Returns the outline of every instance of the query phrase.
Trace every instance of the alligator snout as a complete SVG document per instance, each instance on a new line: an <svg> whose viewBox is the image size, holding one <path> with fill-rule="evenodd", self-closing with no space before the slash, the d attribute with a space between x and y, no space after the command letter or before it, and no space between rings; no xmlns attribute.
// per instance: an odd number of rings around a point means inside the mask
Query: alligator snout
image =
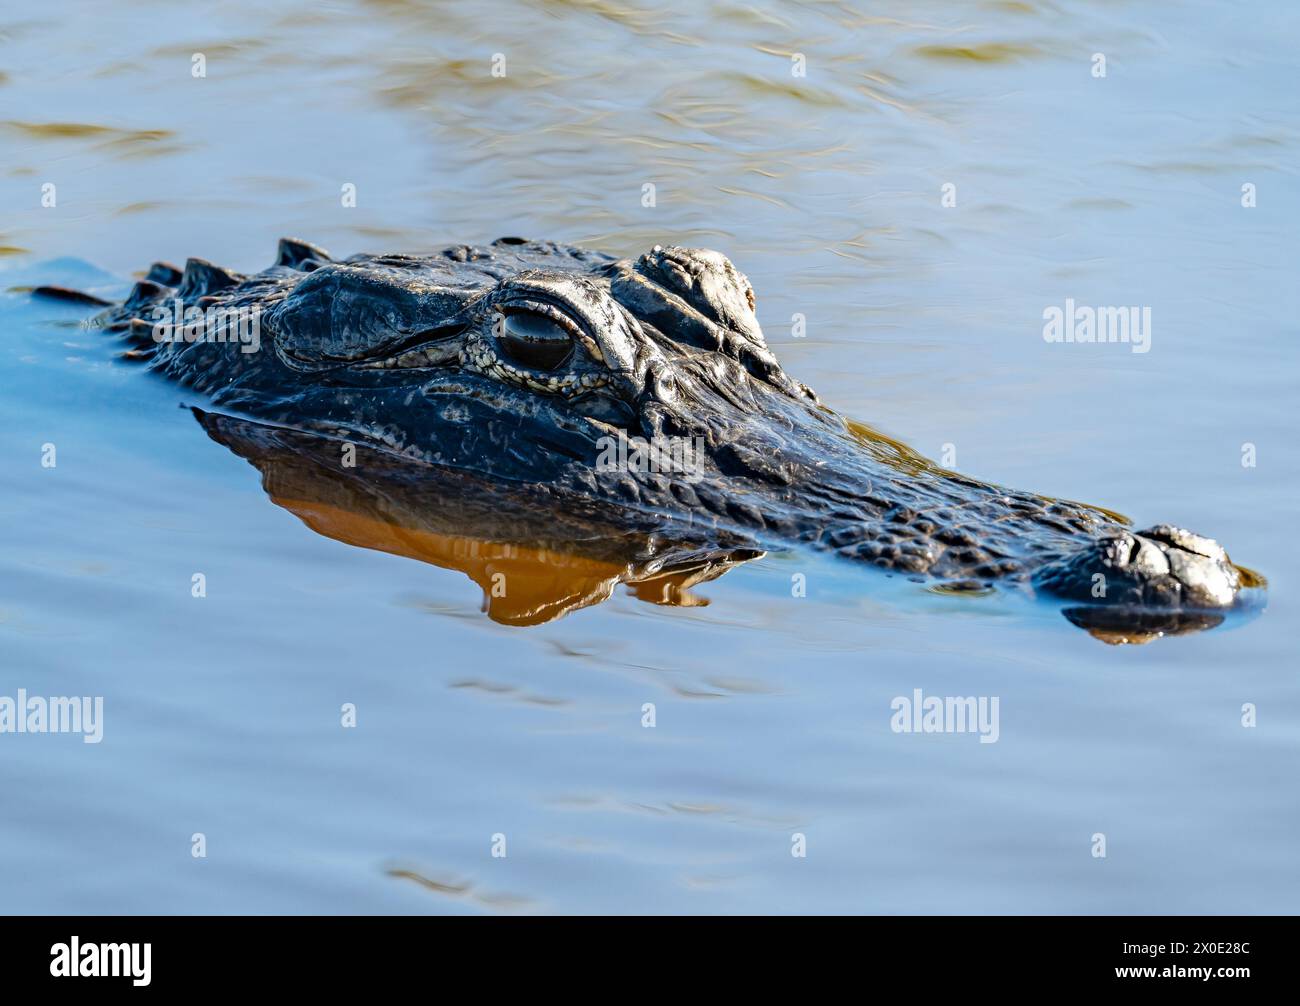
<svg viewBox="0 0 1300 1006"><path fill-rule="evenodd" d="M1230 561L1224 549L1214 540L1171 525L1158 525L1137 533L1115 528L1070 555L1044 566L1034 577L1035 587L1067 599L1140 607L1195 609L1222 609L1232 605L1242 585L1242 574Z"/></svg>

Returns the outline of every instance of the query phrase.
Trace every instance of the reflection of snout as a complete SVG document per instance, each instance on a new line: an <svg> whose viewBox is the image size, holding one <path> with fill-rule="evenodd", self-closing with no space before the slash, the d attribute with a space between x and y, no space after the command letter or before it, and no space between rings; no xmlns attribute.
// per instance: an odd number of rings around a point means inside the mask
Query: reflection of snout
<svg viewBox="0 0 1300 1006"><path fill-rule="evenodd" d="M1215 541L1169 525L1159 525L1140 532L1117 530L1097 539L1080 550L1046 566L1033 578L1038 589L1069 599L1108 605L1129 605L1160 608L1215 609L1231 607L1243 582L1240 573L1221 546Z"/></svg>
<svg viewBox="0 0 1300 1006"><path fill-rule="evenodd" d="M1205 611L1154 610L1125 607L1087 605L1063 609L1063 616L1073 624L1084 629L1095 638L1111 645L1144 644L1165 636L1186 634L1215 628L1224 621L1224 615Z"/></svg>

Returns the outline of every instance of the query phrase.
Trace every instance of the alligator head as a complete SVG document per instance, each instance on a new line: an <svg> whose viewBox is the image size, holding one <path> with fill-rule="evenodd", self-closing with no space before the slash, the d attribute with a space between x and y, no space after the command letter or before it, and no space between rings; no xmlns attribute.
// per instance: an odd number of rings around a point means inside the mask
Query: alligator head
<svg viewBox="0 0 1300 1006"><path fill-rule="evenodd" d="M192 259L182 273L162 263L101 321L111 330L126 333L156 370L211 396L215 404L272 424L382 451L413 462L470 473L500 486L527 485L537 501L558 510L591 500L626 513L750 539L758 548L808 545L959 591L1006 586L1076 602L1070 620L1123 634L1125 626L1202 627L1233 606L1249 579L1214 541L1165 524L1134 533L1122 518L1102 509L990 485L937 467L904 447L829 411L812 391L786 374L763 338L749 281L724 255L706 250L658 246L633 261L551 243L503 239L484 249L460 245L429 256L363 255L340 261L304 242L283 241L275 266L247 277ZM196 312L250 313L260 326L256 347L211 337ZM193 340L159 341L159 325L178 298L197 317Z"/></svg>

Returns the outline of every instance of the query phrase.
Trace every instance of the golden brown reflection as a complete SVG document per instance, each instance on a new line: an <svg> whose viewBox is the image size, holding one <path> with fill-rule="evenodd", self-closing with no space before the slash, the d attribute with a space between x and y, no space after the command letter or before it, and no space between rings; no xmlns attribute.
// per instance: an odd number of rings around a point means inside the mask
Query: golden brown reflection
<svg viewBox="0 0 1300 1006"><path fill-rule="evenodd" d="M1121 607L1080 606L1063 609L1063 613L1067 620L1088 632L1092 637L1110 645L1142 645L1166 636L1182 635L1215 628L1223 623L1225 615L1210 612L1154 611L1136 611Z"/></svg>
<svg viewBox="0 0 1300 1006"><path fill-rule="evenodd" d="M432 893L448 897L466 899L478 903L483 907L502 910L525 909L533 903L533 898L507 893L489 893L476 890L472 882L459 880L441 881L428 876L418 870L400 867L391 867L383 871L387 876L394 879L411 882Z"/></svg>
<svg viewBox="0 0 1300 1006"><path fill-rule="evenodd" d="M208 434L259 469L268 496L319 534L353 546L384 552L463 572L483 590L483 610L497 623L521 626L539 625L608 599L621 582L636 599L662 606L700 606L708 603L690 589L718 577L732 567L763 554L736 537L698 529L665 530L661 519L630 529L641 517L620 510L616 515L590 503L539 498L539 491L527 486L504 487L471 475L407 462L358 447L355 468L342 466L338 441L195 411Z"/></svg>
<svg viewBox="0 0 1300 1006"><path fill-rule="evenodd" d="M628 583L632 596L657 604L673 606L703 606L708 600L690 594L689 587L720 576L730 566L710 563L692 569L650 574L638 570L634 563L619 563L527 544L486 540L397 525L367 514L345 510L319 501L271 496L272 501L298 516L312 530L343 543L398 555L464 573L484 591L483 609L495 622L524 626L546 623L574 610L606 601L619 583Z"/></svg>
<svg viewBox="0 0 1300 1006"><path fill-rule="evenodd" d="M125 129L97 124L76 122L32 122L16 120L0 121L0 127L33 140L95 140L97 149L123 157L143 157L170 154L182 148L174 142L175 132L167 129Z"/></svg>

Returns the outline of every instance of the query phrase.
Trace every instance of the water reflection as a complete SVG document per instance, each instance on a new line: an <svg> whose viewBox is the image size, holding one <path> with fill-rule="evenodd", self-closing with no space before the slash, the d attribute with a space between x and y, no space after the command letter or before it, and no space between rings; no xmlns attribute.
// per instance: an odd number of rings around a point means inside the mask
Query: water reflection
<svg viewBox="0 0 1300 1006"><path fill-rule="evenodd" d="M112 701L110 744L6 743L0 885L9 911L286 913L496 910L502 891L559 912L1217 913L1295 911L1300 813L1282 794L1300 739L1300 710L1288 668L1292 519L1300 452L1288 405L1295 389L1296 4L1154 4L1088 0L674 5L628 0L207 4L167 18L158 4L56 3L0 15L0 97L2 126L0 265L32 282L110 289L144 262L193 256L258 270L283 232L351 251L433 248L520 232L629 255L666 241L725 250L757 286L759 319L785 365L832 403L937 458L953 442L960 470L1073 498L1097 499L1220 534L1242 558L1267 555L1279 617L1164 644L1103 650L1045 606L938 595L843 563L812 568L810 597L794 603L767 559L705 588L715 603L700 614L602 605L531 631L506 631L476 612L468 580L305 534L281 549L285 516L174 408L181 391L111 363L113 350L14 297L0 297L4 533L0 557L0 694L42 679ZM1151 355L1062 352L1039 337L1041 309L1066 297L1155 305L1161 334ZM1003 742L890 733L888 700L921 685L937 694L1003 696ZM200 869L175 841L199 826L225 851ZM1103 864L1080 851L1098 827L1127 851ZM506 698L480 704L463 668L483 668ZM341 731L329 711L345 699L363 702L360 731ZM190 598L188 574L202 568L223 585L203 602ZM511 858L487 860L482 837L510 830ZM788 830L811 825L809 859L789 859ZM762 694L715 698L741 672ZM1243 730L1236 713L1246 699L1260 708L1260 729ZM646 698L660 701L659 729L638 722ZM58 469L34 461L45 441L58 442ZM1243 441L1260 446L1258 469L1239 464ZM1090 75L1095 51L1112 58L1108 79ZM1258 209L1237 201L1245 181L1259 185ZM341 183L360 186L356 207L340 207ZM58 183L58 208L40 204L44 182ZM166 499L185 501L184 514L158 518ZM940 206L943 183L958 185L957 206ZM190 76L197 51L208 57L207 79ZM794 52L809 70L791 91ZM334 631L362 618L374 632Z"/></svg>
<svg viewBox="0 0 1300 1006"><path fill-rule="evenodd" d="M483 611L497 623L521 626L539 625L608 599L619 584L627 584L631 596L656 605L699 606L708 603L690 590L763 553L751 540L712 529L688 528L578 499L557 500L547 489L521 485L504 486L468 473L409 462L358 445L353 465L344 465L339 441L196 410L196 417L211 437L254 465L262 474L263 487L273 502L295 514L312 530L334 540L461 571L483 590Z"/></svg>

